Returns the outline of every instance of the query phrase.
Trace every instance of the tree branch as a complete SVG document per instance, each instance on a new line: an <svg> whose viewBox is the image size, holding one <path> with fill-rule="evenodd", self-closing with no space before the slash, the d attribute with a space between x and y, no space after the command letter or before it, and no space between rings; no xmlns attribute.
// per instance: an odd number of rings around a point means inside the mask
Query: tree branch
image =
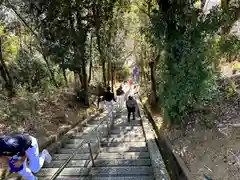
<svg viewBox="0 0 240 180"><path fill-rule="evenodd" d="M46 65L50 74L50 78L52 79L53 84L57 87L58 87L57 83L54 77L54 73L52 71L50 67L50 65L48 61L43 48L42 43L40 39L37 34L38 33L35 33L33 29L32 29L21 15L17 12L15 8L9 1L10 0L6 0L6 1L10 7L14 12L19 19L23 22L25 26L29 29L39 42L40 46L42 52L41 52L46 63Z"/></svg>
<svg viewBox="0 0 240 180"><path fill-rule="evenodd" d="M240 6L238 7L237 8L233 10L233 15L234 13L233 18L230 22L229 22L227 26L224 27L222 32L224 36L225 35L226 35L230 33L232 26L233 28L234 23L238 21L240 18Z"/></svg>

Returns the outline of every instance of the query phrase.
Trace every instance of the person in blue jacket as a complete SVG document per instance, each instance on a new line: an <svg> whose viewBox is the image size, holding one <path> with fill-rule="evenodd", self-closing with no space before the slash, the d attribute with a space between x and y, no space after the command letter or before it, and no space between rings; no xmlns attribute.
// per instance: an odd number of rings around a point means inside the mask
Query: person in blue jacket
<svg viewBox="0 0 240 180"><path fill-rule="evenodd" d="M38 179L32 174L39 172L43 165L45 161L49 164L51 162L52 158L48 151L44 149L39 157L39 149L37 139L27 134L17 134L15 135L8 135L0 136L0 161L4 163L8 163L11 158L17 156L18 160L14 163L14 167L17 168L23 166L23 168L17 173L26 179L29 180L34 180ZM29 161L29 168L26 166L27 158Z"/></svg>

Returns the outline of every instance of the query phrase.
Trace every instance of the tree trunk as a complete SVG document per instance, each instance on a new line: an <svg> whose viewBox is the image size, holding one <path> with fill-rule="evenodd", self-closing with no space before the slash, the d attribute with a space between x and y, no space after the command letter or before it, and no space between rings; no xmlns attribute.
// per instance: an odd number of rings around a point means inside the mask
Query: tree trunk
<svg viewBox="0 0 240 180"><path fill-rule="evenodd" d="M7 67L4 61L2 53L2 37L0 37L0 68L1 74L5 82L6 89L9 91L9 96L13 96L15 94L14 89L12 77L11 77L9 72L8 71Z"/></svg>
<svg viewBox="0 0 240 180"><path fill-rule="evenodd" d="M46 64L46 66L50 74L50 78L56 88L58 88L58 85L55 79L54 73L51 68L47 58L45 55L44 51L41 44L40 44L42 51L42 55Z"/></svg>
<svg viewBox="0 0 240 180"><path fill-rule="evenodd" d="M88 74L87 76L85 53L87 35L87 28L86 30L83 26L83 24L79 23L78 25L78 29L80 33L79 35L80 45L78 47L77 52L77 56L80 60L81 64L80 63L81 75L81 94L83 97L84 105L89 106L89 102L88 85ZM77 15L78 21L79 22L81 22L80 16Z"/></svg>
<svg viewBox="0 0 240 180"><path fill-rule="evenodd" d="M82 60L82 80L83 82L82 87L84 91L84 104L87 106L89 106L89 101L88 86L88 80L86 70L86 63L84 58L83 58L84 60Z"/></svg>
<svg viewBox="0 0 240 180"><path fill-rule="evenodd" d="M154 105L152 106L156 105L157 101L157 91L156 84L155 73L154 62L150 62L152 63L149 63L150 68L151 84L152 94L151 101L151 105Z"/></svg>
<svg viewBox="0 0 240 180"><path fill-rule="evenodd" d="M114 78L115 74L114 76L115 72L115 68L113 67L112 66L111 76L111 80L112 84L111 82L112 87L111 85L112 91L113 93L114 91Z"/></svg>
<svg viewBox="0 0 240 180"><path fill-rule="evenodd" d="M108 73L108 81L107 85L110 86L111 76L111 63L109 59L108 64L107 73L108 71L107 75Z"/></svg>
<svg viewBox="0 0 240 180"><path fill-rule="evenodd" d="M82 73L83 72L79 71L78 74L80 82L80 88L83 88L83 82L84 84L83 80Z"/></svg>
<svg viewBox="0 0 240 180"><path fill-rule="evenodd" d="M90 43L90 59L89 72L88 80L88 84L90 84L92 73L92 64L93 66L92 61L92 36L91 34Z"/></svg>
<svg viewBox="0 0 240 180"><path fill-rule="evenodd" d="M116 68L114 68L114 73L113 71L114 75L113 78L114 76L114 84L116 84L117 78ZM119 78L119 80L120 80L120 79ZM122 79L121 78L121 80L122 80Z"/></svg>
<svg viewBox="0 0 240 180"><path fill-rule="evenodd" d="M152 105L156 105L157 101L157 89L155 73L156 71L156 67L160 57L160 55L157 55L157 56L154 61L153 61L149 63L150 69L150 77L151 81L152 97Z"/></svg>
<svg viewBox="0 0 240 180"><path fill-rule="evenodd" d="M105 60L103 52L101 48L101 38L98 32L96 32L97 39L98 49L100 55L102 67L103 82L103 83L106 88L107 83L105 82L107 82L106 77L106 71L105 64Z"/></svg>
<svg viewBox="0 0 240 180"><path fill-rule="evenodd" d="M103 82L103 83L106 88L106 82L107 82L106 78L106 74L105 61L106 63L105 57L102 50L101 43L101 37L99 33L101 25L101 18L100 20L101 9L100 11L101 6L97 3L93 5L92 8L95 24L95 33L96 33L98 49L100 56L102 66Z"/></svg>
<svg viewBox="0 0 240 180"><path fill-rule="evenodd" d="M66 85L67 86L68 86L68 82L66 74L66 69L64 68L62 68L62 71Z"/></svg>
<svg viewBox="0 0 240 180"><path fill-rule="evenodd" d="M79 72L75 71L74 71L74 75L75 85L75 90L81 89L80 88L80 80L79 77L80 79Z"/></svg>

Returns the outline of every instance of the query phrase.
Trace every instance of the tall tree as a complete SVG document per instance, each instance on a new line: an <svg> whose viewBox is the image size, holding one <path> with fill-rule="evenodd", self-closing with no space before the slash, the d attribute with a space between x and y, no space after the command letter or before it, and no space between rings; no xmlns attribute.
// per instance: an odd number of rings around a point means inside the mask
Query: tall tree
<svg viewBox="0 0 240 180"><path fill-rule="evenodd" d="M49 61L47 56L46 56L44 48L41 40L35 32L30 26L28 23L21 15L11 3L9 0L5 0L6 4L6 7L9 7L15 14L19 19L30 31L35 37L39 43L39 49L43 57L47 67L50 74L50 78L55 86L58 87L57 83L55 79L53 70L51 69Z"/></svg>
<svg viewBox="0 0 240 180"><path fill-rule="evenodd" d="M101 0L98 0L93 4L92 9L92 10L94 18L94 24L95 32L97 39L98 50L100 55L101 63L102 67L103 79L103 83L105 87L107 84L106 66L106 62L110 62L111 61L107 61L107 54L108 50L106 49L107 45L108 44L104 43L104 37L103 37L105 34L104 30L107 24L109 28L112 25L107 23L113 18L115 4L119 1L115 0L109 0L105 1ZM108 63L108 68L110 67L110 63ZM107 36L111 35L108 32Z"/></svg>
<svg viewBox="0 0 240 180"><path fill-rule="evenodd" d="M5 82L5 86L8 91L9 91L9 95L11 96L14 95L14 90L13 81L11 76L9 72L3 57L2 46L3 42L2 44L2 40L3 38L1 34L0 37L0 69L1 75Z"/></svg>
<svg viewBox="0 0 240 180"><path fill-rule="evenodd" d="M222 10L218 7L213 8L208 14L204 14L195 4L196 1L180 1L176 0L172 1L168 0L157 0L158 8L155 9L152 17L153 31L155 37L154 44L164 52L163 57L163 65L159 66L162 71L158 73L161 78L159 89L159 95L162 99L161 104L163 108L165 119L172 123L184 124L183 122L188 114L204 103L208 99L213 97L211 97L214 87L214 80L216 73L213 65L218 61L214 48L217 36L217 32L228 24L232 24L228 20L231 15Z"/></svg>
<svg viewBox="0 0 240 180"><path fill-rule="evenodd" d="M92 6L92 1L67 1L63 0L57 2L53 0L46 2L39 1L29 2L25 2L25 6L30 10L26 13L30 16L35 26L40 38L43 43L43 49L46 54L56 60L55 62L61 64L62 67L67 68L77 73L81 82L81 95L82 99L86 105L89 105L88 94L88 80L86 68L87 63L86 54L86 43L88 34L91 28L92 20L92 13L90 10Z"/></svg>

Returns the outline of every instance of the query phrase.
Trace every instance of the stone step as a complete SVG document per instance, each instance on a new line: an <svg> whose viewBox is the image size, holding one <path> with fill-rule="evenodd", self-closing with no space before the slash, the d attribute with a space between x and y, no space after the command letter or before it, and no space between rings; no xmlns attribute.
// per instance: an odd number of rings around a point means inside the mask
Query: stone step
<svg viewBox="0 0 240 180"><path fill-rule="evenodd" d="M71 160L66 167L84 167L87 163L89 161L85 160ZM63 165L65 161L64 160L58 161L54 160L49 164L44 164L44 166L42 167L47 168L59 168Z"/></svg>
<svg viewBox="0 0 240 180"><path fill-rule="evenodd" d="M101 146L104 147L144 147L148 146L146 144L146 142L108 142L104 143L105 142L101 143Z"/></svg>
<svg viewBox="0 0 240 180"><path fill-rule="evenodd" d="M152 169L150 166L139 166L137 167L91 167L91 169L85 168L84 167L78 168L65 168L60 174L60 176L86 176L88 175L93 176L97 176L99 177L104 176L108 176L108 177L112 175L115 176L122 175L120 176L127 175L139 175L137 176L145 175L150 176L153 174ZM38 177L51 176L55 174L58 169L59 168L42 168L40 172L38 173L37 174Z"/></svg>
<svg viewBox="0 0 240 180"><path fill-rule="evenodd" d="M121 146L119 147L101 147L100 150L102 152L111 152L109 153L114 152L144 152L148 151L148 148L146 147L139 147L125 146ZM75 149L73 147L72 149L68 148L62 148L57 151L57 152L61 154L71 154L73 153ZM88 147L84 147L80 149L78 153L80 154L83 153L88 153L90 152ZM92 152L96 152L98 151L98 147L96 144L95 146L91 146L91 148Z"/></svg>
<svg viewBox="0 0 240 180"><path fill-rule="evenodd" d="M142 126L140 121L132 121L128 122L113 122L113 127L116 128L121 128L134 129L141 128L142 130ZM89 127L93 128L98 127L98 123L94 124L95 123L88 123L83 127ZM102 125L100 126L104 126L103 125L106 127L107 127L107 124L105 123Z"/></svg>
<svg viewBox="0 0 240 180"><path fill-rule="evenodd" d="M137 135L141 136L145 136L144 135L143 131L139 130L128 130L130 131L126 130L127 131L122 130L114 129L116 130L113 129L108 132L112 135L116 135L123 136L128 135L132 136L130 135L134 135L138 136Z"/></svg>
<svg viewBox="0 0 240 180"><path fill-rule="evenodd" d="M57 153L62 154L72 154L73 153L75 149L63 148L62 148L58 150ZM78 152L79 154L83 154L88 153L90 152L88 147L83 147L85 148L81 148ZM98 148L97 146L93 146L92 148L91 146L92 152L97 152Z"/></svg>
<svg viewBox="0 0 240 180"><path fill-rule="evenodd" d="M113 130L117 130L115 129L120 130L129 130L127 131L134 130L143 130L142 126L131 126L127 125L125 126L115 126L114 125Z"/></svg>
<svg viewBox="0 0 240 180"><path fill-rule="evenodd" d="M129 122L125 121L121 121L115 122L114 120L114 125L115 127L119 127L124 126L122 127L126 126L141 127L141 121L131 121Z"/></svg>
<svg viewBox="0 0 240 180"><path fill-rule="evenodd" d="M133 134L131 133L136 134L143 134L144 131L143 131L142 127L138 127L140 128L129 129L125 128L119 129L121 128L112 128L110 131L110 133L115 134L119 134L121 135L126 134L130 134L128 133Z"/></svg>
<svg viewBox="0 0 240 180"><path fill-rule="evenodd" d="M85 124L87 126L98 126L100 122L99 120L94 120L96 121L90 121Z"/></svg>
<svg viewBox="0 0 240 180"><path fill-rule="evenodd" d="M142 153L136 152L127 152L125 153L99 153L97 157L99 159L132 159L148 159L150 157L148 152L140 152ZM71 154L54 154L53 157L53 161L65 160L68 159ZM86 153L87 154L78 154L74 156L72 160L89 160L90 156L90 155Z"/></svg>
<svg viewBox="0 0 240 180"><path fill-rule="evenodd" d="M107 127L107 126L106 122L105 122L100 125L99 126L99 122L95 124L85 124L85 127L95 128L98 127Z"/></svg>
<svg viewBox="0 0 240 180"><path fill-rule="evenodd" d="M122 116L116 119L114 119L114 124L125 123L129 123L134 122L138 123L141 122L141 119L137 118L135 119L137 120L130 120L130 122L128 122L127 112L126 111L126 115L122 115ZM130 118L132 119L132 117Z"/></svg>
<svg viewBox="0 0 240 180"><path fill-rule="evenodd" d="M117 134L111 134L110 133L109 138L124 138L135 139L144 138L145 140L145 136L142 134L136 134L132 133L134 134L123 134L125 135Z"/></svg>
<svg viewBox="0 0 240 180"><path fill-rule="evenodd" d="M97 134L97 130L94 130L94 127L92 131L84 131L80 133L76 133L73 137L74 138L82 138L82 136L89 137L90 136L94 136L92 135L96 136ZM104 128L99 128L98 130L98 134L101 134L108 135L106 134L108 130L105 126Z"/></svg>
<svg viewBox="0 0 240 180"><path fill-rule="evenodd" d="M68 159L71 154L55 154L52 156L53 160L53 161L64 160ZM78 153L80 154L75 155L72 160L88 160L90 158L90 154L84 153L86 154L82 154Z"/></svg>
<svg viewBox="0 0 240 180"><path fill-rule="evenodd" d="M151 164L150 159L139 159L135 160L121 159L115 159L109 160L98 159L94 160L94 162L97 167L107 167L124 166L150 166ZM71 160L67 166L65 167L82 167L86 166L90 159L88 160ZM43 168L59 168L64 164L65 160L54 160L49 164L44 164Z"/></svg>
<svg viewBox="0 0 240 180"><path fill-rule="evenodd" d="M85 140L83 139L69 139L67 143L65 144L77 144L77 145L81 143L81 141ZM85 138L88 139L89 142L92 143L98 143L98 141L96 137L97 136L93 136L89 138Z"/></svg>
<svg viewBox="0 0 240 180"><path fill-rule="evenodd" d="M102 138L101 142L105 143L108 142L114 143L117 142L115 143L124 142L145 142L145 137L132 138L130 137L117 137L115 138Z"/></svg>
<svg viewBox="0 0 240 180"><path fill-rule="evenodd" d="M98 127L100 122L101 121L92 121L94 122L89 122L85 124L85 126L94 127ZM105 120L104 122L101 122L103 123L99 126L104 126L102 125L106 126L107 125Z"/></svg>
<svg viewBox="0 0 240 180"><path fill-rule="evenodd" d="M99 124L101 121L101 119L97 118L99 119L94 119L85 123L84 126L98 125L99 125ZM104 124L104 123L103 122L103 124Z"/></svg>
<svg viewBox="0 0 240 180"><path fill-rule="evenodd" d="M97 135L102 138L105 137L107 137L108 133L107 128L105 128L100 131L98 131L98 133L95 131L88 134L86 133L87 134L81 133L77 133L71 138L74 139L89 139L89 140L93 139L97 137Z"/></svg>
<svg viewBox="0 0 240 180"><path fill-rule="evenodd" d="M131 160L138 159L149 159L150 155L149 156L149 152L130 152L114 153L106 153L102 152L98 154L97 159L105 159L103 160L108 159L133 159Z"/></svg>
<svg viewBox="0 0 240 180"><path fill-rule="evenodd" d="M78 147L80 145L78 144L68 144L70 143L64 145L64 149L73 149ZM88 144L87 143L83 145L81 149L88 148ZM91 147L94 147L98 145L97 143L90 143Z"/></svg>
<svg viewBox="0 0 240 180"><path fill-rule="evenodd" d="M100 159L96 159L94 162L97 167L105 167L122 166L150 166L151 164L151 163L150 159L139 159L135 160L123 159L107 160Z"/></svg>
<svg viewBox="0 0 240 180"><path fill-rule="evenodd" d="M140 166L138 167L100 167L92 168L90 172L90 175L95 176L103 176L120 175L151 175L153 174L152 169L152 167L146 166Z"/></svg>
<svg viewBox="0 0 240 180"><path fill-rule="evenodd" d="M78 134L82 133L85 134L89 133L94 130L95 127L87 126L85 128L84 126L82 132L78 133Z"/></svg>
<svg viewBox="0 0 240 180"><path fill-rule="evenodd" d="M94 132L87 134L89 133L76 133L73 137L72 139L87 139L85 140L89 139L90 140L97 137L97 133L95 130ZM101 137L105 137L109 134L106 132L108 132L106 128L104 130L103 128L100 132L99 130L98 136Z"/></svg>
<svg viewBox="0 0 240 180"><path fill-rule="evenodd" d="M87 126L89 127L85 127L85 129L80 133L76 133L76 136L81 136L83 134L88 134L94 132L92 131L96 132L96 127L95 127ZM100 132L107 130L107 126L106 125L104 126L99 126L97 130Z"/></svg>
<svg viewBox="0 0 240 180"><path fill-rule="evenodd" d="M126 147L102 147L100 151L102 152L106 152L110 153L115 152L147 152L148 150L148 148L146 147L130 147L124 146Z"/></svg>
<svg viewBox="0 0 240 180"><path fill-rule="evenodd" d="M83 168L65 168L60 174L60 176L87 176L89 172L89 169L87 168L81 167ZM42 168L40 172L38 173L37 174L38 177L51 176L55 174L57 172L58 168Z"/></svg>
<svg viewBox="0 0 240 180"><path fill-rule="evenodd" d="M126 146L130 146L137 147L146 146L146 141L145 143L144 139L140 139L139 141L131 141L125 142L127 141L122 141L122 140L120 137L118 142L114 141L116 142L112 141L115 139L109 139L111 138L107 139L106 138L101 141L101 146L104 147L109 147ZM65 144L64 148L68 149L72 149L77 147L81 142L81 140L79 139L73 139L70 141L66 144ZM91 143L91 147L94 146L98 145L98 140L96 139L91 139L89 142ZM87 145L86 145L82 147L87 147Z"/></svg>
<svg viewBox="0 0 240 180"><path fill-rule="evenodd" d="M97 176L93 177L84 177L80 179L82 180L151 180L155 179L151 176L119 176L119 175L116 177L95 177ZM77 177L63 177L65 176L57 178L55 179L58 180L78 180L81 178ZM45 178L41 178L41 180L50 180L51 177L43 177Z"/></svg>

